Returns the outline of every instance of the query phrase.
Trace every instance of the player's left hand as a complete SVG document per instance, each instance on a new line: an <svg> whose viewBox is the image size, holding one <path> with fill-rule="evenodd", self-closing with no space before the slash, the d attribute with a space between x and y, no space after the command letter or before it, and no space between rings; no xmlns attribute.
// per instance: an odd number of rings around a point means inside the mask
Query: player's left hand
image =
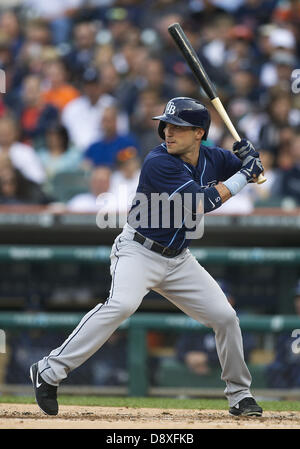
<svg viewBox="0 0 300 449"><path fill-rule="evenodd" d="M248 156L244 161L243 159L242 167L240 171L246 178L247 179L247 183L256 183L258 179L259 175L264 173L264 168L261 161L258 157Z"/></svg>
<svg viewBox="0 0 300 449"><path fill-rule="evenodd" d="M233 144L233 153L242 160L246 159L249 156L253 156L251 157L257 158L259 157L259 153L257 152L252 144L249 140L243 138L241 141L238 141Z"/></svg>

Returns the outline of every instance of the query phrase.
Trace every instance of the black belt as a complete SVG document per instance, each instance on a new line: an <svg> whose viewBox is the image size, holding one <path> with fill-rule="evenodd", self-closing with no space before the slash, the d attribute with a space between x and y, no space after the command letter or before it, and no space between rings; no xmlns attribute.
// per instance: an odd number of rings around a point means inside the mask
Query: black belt
<svg viewBox="0 0 300 449"><path fill-rule="evenodd" d="M160 254L165 257L171 258L176 256L180 254L182 251L182 249L178 250L169 248L162 245L158 243L153 241L152 245L148 249L155 252ZM145 244L146 239L144 236L137 232L135 232L133 240L143 245Z"/></svg>

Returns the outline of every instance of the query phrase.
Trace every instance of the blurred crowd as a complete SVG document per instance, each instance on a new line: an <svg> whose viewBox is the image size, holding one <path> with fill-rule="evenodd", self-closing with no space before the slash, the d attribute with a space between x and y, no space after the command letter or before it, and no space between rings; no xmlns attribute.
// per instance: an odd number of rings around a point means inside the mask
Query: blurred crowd
<svg viewBox="0 0 300 449"><path fill-rule="evenodd" d="M300 207L300 2L296 0L189 0L71 0L44 2L37 0L1 0L0 8L0 204L32 204L51 205L59 203L73 211L97 211L96 199L100 193L111 192L120 197L119 208L126 210L137 185L141 165L148 151L161 142L157 132L157 122L150 119L162 112L166 101L175 96L198 97L211 111L212 123L206 144L231 149L233 141L222 121L210 105L175 46L167 30L170 23L179 22L196 50L213 81L220 97L241 134L252 141L260 152L268 181L263 186L250 185L219 210L224 213L247 213L260 206Z"/></svg>

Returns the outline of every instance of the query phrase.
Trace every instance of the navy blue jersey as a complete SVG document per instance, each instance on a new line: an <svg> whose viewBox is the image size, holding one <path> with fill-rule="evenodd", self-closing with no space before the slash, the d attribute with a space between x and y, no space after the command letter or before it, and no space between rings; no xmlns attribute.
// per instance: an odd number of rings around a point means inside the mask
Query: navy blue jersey
<svg viewBox="0 0 300 449"><path fill-rule="evenodd" d="M148 215L149 221L151 216L151 194L159 194L166 193L171 199L176 194L184 195L184 193L192 193L191 197L195 200L192 211L195 211L197 207L196 200L197 193L203 193L204 197L204 213L208 212L221 206L221 202L219 194L217 190L214 186L221 181L225 181L241 168L241 161L231 152L218 147L207 147L203 145L200 146L199 157L197 167L183 161L178 155L172 155L167 152L166 144L164 143L149 152L144 161L141 171L137 192L144 195L147 200ZM128 223L136 229L141 234L159 243L164 246L174 249L182 249L188 246L189 242L185 235L187 230L184 221L184 213L182 222L180 226L174 226L171 218L169 227L163 227L161 221L157 227L151 226L151 222L147 221L147 226L143 225L132 225L138 221L134 220L139 202L134 201L128 215Z"/></svg>

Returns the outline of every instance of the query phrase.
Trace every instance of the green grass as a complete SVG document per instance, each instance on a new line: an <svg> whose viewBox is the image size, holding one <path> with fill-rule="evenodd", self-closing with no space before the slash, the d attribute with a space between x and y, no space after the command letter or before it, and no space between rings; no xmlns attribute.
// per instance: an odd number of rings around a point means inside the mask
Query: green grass
<svg viewBox="0 0 300 449"><path fill-rule="evenodd" d="M61 395L59 398L59 405L66 405L98 406L109 407L122 407L145 408L161 408L166 409L170 408L177 409L209 409L228 410L228 404L226 400L220 399L196 399L159 398L151 397L142 398L132 397L118 397L84 396L67 396ZM300 401L258 401L265 411L300 411ZM16 403L31 404L35 403L35 399L30 396L0 396L0 403Z"/></svg>

